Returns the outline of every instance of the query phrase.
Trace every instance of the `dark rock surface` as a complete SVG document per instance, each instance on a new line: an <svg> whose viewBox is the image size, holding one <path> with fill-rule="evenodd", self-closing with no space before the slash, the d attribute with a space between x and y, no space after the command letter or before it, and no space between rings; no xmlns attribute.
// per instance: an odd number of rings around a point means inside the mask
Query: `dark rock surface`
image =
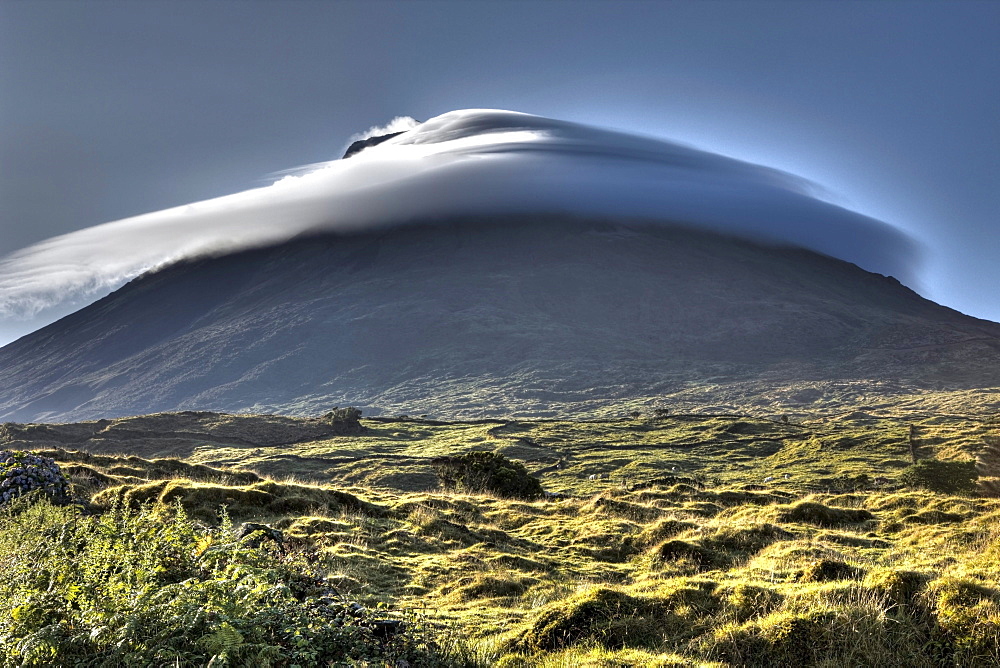
<svg viewBox="0 0 1000 668"><path fill-rule="evenodd" d="M111 295L0 350L0 421L72 421L178 410L207 410L320 415L334 405L359 406L366 414L427 413L443 418L520 414L526 416L577 415L697 387L738 388L747 396L801 382L855 381L934 389L1000 386L1000 326L932 303L892 279L810 251L765 245L685 229L560 220L509 219L410 227L368 235L302 238L275 247L180 263L138 278ZM814 397L797 389L791 394L805 401ZM714 401L710 391L698 401Z"/></svg>
<svg viewBox="0 0 1000 668"><path fill-rule="evenodd" d="M403 133L403 131L375 136L353 142L347 149L341 159L348 158L366 148L380 144L390 139Z"/></svg>

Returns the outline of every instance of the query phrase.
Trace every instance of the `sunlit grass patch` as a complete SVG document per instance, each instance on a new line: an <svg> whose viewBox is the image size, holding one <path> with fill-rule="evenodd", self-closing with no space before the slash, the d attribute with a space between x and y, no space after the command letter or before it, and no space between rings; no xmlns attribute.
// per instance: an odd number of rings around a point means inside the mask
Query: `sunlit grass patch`
<svg viewBox="0 0 1000 668"><path fill-rule="evenodd" d="M463 640L455 665L595 666L662 665L771 666L887 666L992 665L1000 578L1000 500L903 487L898 476L909 464L908 421L873 410L788 424L753 416L679 415L588 422L499 420L452 424L402 419L365 421L364 434L307 440L283 446L198 446L187 459L148 460L140 457L57 451L83 513L148 512L158 522L168 522L173 508L182 507L197 531L215 534L227 513L238 522L261 522L283 532L287 553L309 558L331 593L374 610L378 604L417 609ZM431 459L476 451L519 458L544 491L536 500L516 500L497 493L441 489ZM917 418L926 456L952 452L968 459L982 430L951 415ZM198 637L219 651L236 644L237 636L220 624ZM30 531L20 546L29 550L39 537ZM231 622L246 644L254 633Z"/></svg>

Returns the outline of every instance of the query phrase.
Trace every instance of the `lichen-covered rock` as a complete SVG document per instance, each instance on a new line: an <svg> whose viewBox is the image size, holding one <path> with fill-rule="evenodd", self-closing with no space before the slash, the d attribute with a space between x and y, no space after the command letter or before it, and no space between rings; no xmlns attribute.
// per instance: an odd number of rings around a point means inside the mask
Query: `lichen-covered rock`
<svg viewBox="0 0 1000 668"><path fill-rule="evenodd" d="M37 490L47 495L56 503L67 503L69 499L69 484L54 460L27 452L19 451L0 450L0 505L5 505L14 499Z"/></svg>

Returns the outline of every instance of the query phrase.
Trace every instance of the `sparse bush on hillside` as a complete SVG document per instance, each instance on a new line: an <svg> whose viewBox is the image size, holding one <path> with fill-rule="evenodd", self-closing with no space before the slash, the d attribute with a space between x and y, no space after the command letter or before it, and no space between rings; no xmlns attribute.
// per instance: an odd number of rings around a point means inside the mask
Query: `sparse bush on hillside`
<svg viewBox="0 0 1000 668"><path fill-rule="evenodd" d="M234 486L179 480L162 480L136 485L120 485L102 490L91 497L95 506L107 508L120 504L137 508L146 503L157 502L163 504L180 503L188 514L201 521L216 523L219 519L219 514L224 508L233 518L241 520L265 514L306 513L321 507L329 512L347 511L376 516L383 515L386 511L380 507L362 500L349 493L322 487L265 481L246 486Z"/></svg>
<svg viewBox="0 0 1000 668"><path fill-rule="evenodd" d="M0 505L6 504L23 495L37 491L47 496L56 503L67 503L69 499L69 488L68 483L60 468L52 459L21 451L0 450Z"/></svg>
<svg viewBox="0 0 1000 668"><path fill-rule="evenodd" d="M523 464L509 459L498 453L476 451L453 457L443 457L432 460L440 482L443 488L478 493L489 492L502 497L532 500L542 497L544 492L539 481L530 475Z"/></svg>
<svg viewBox="0 0 1000 668"><path fill-rule="evenodd" d="M910 487L926 489L937 492L951 494L974 494L977 489L978 474L975 461L943 461L926 459L905 468L900 475L900 480Z"/></svg>

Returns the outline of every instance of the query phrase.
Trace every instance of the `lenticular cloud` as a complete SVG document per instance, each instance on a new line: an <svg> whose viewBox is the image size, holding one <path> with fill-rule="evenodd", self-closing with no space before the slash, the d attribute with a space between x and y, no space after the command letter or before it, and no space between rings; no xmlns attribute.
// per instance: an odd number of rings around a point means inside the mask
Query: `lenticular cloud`
<svg viewBox="0 0 1000 668"><path fill-rule="evenodd" d="M45 241L0 259L0 316L25 318L68 302L95 298L143 272L180 259L278 243L303 233L327 231L351 232L462 216L545 213L625 218L701 227L758 239L801 246L856 263L866 269L909 280L913 244L893 227L813 197L808 183L781 172L672 143L509 111L468 110L451 112L419 124L407 119L394 120L390 131L403 133L345 159L323 163L283 177L264 187L96 226Z"/></svg>

